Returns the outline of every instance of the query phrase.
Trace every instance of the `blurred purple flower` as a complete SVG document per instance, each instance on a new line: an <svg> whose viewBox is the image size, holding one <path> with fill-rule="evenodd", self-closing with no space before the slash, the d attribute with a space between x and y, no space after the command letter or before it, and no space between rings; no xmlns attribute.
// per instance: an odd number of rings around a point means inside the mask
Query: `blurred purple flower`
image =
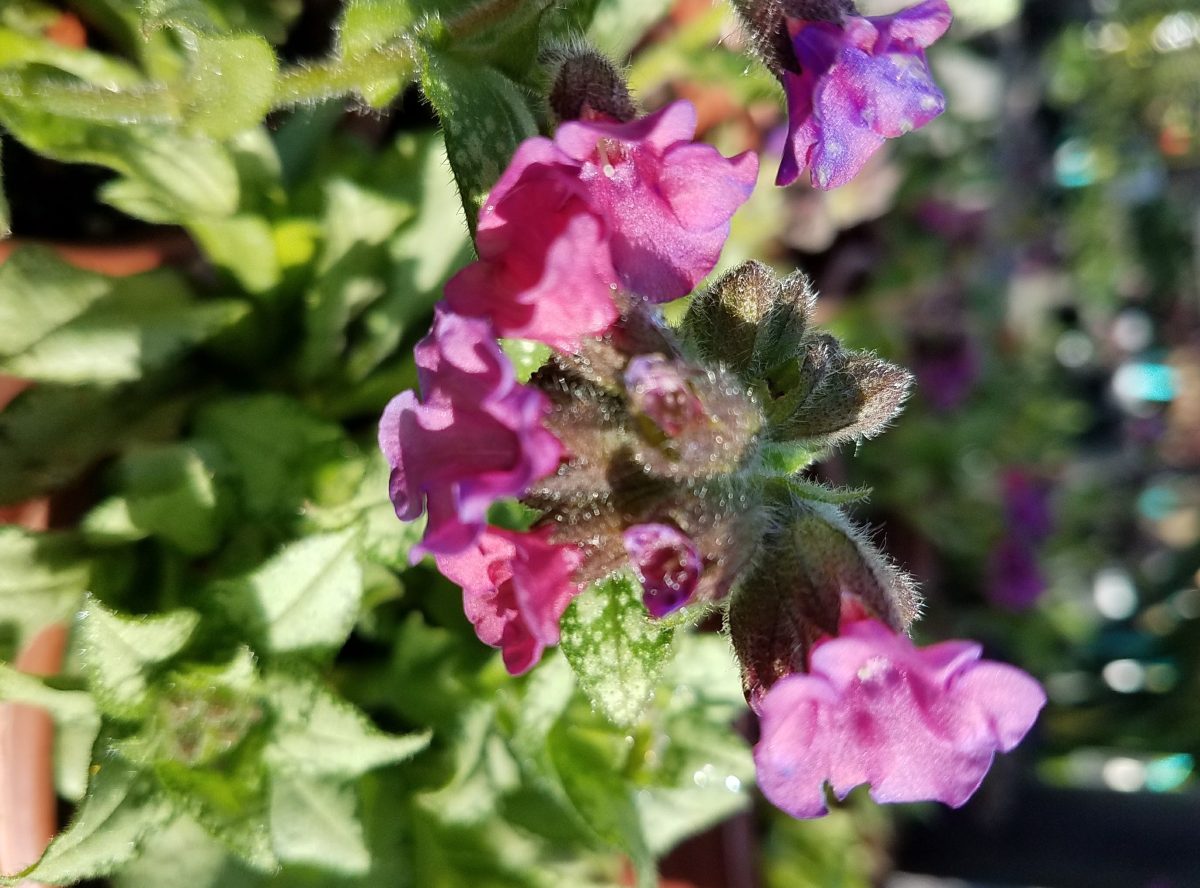
<svg viewBox="0 0 1200 888"><path fill-rule="evenodd" d="M1009 468L1002 475L1003 498L1005 517L1011 532L1033 543L1044 542L1053 532L1053 517L1050 507L1051 486L1044 480L1020 468Z"/></svg>
<svg viewBox="0 0 1200 888"><path fill-rule="evenodd" d="M379 428L379 444L391 467L390 495L398 517L409 522L428 510L428 522L422 542L412 550L414 560L425 553L452 554L472 545L484 526L488 508L499 498L520 495L533 482L555 471L564 452L559 440L541 424L551 405L544 394L515 382L512 366L497 345L489 324L438 309L432 330L414 349L422 398L410 389L394 397L384 411Z"/></svg>
<svg viewBox="0 0 1200 888"><path fill-rule="evenodd" d="M809 672L785 676L761 699L761 738L754 751L760 789L771 802L793 816L807 818L826 814L825 783L842 799L856 786L869 783L871 797L880 802L940 801L955 807L964 804L981 783L997 751L1009 752L1029 731L1046 699L1041 687L1029 675L1009 665L980 659L980 647L972 642L951 641L918 650L907 637L871 620L846 624L838 637L818 642L811 655Z"/></svg>
<svg viewBox="0 0 1200 888"><path fill-rule="evenodd" d="M789 185L805 167L810 167L813 185L827 190L848 183L887 138L893 138L925 125L944 110L944 97L932 79L924 51L948 29L952 15L945 0L927 0L893 15L870 17L844 14L839 21L786 18L798 71L782 71L789 116L788 142L775 184Z"/></svg>
<svg viewBox="0 0 1200 888"><path fill-rule="evenodd" d="M952 412L967 399L977 383L980 373L980 364L977 349L969 334L963 331L958 335L947 337L920 337L913 343L910 365L917 379L917 389L937 413Z"/></svg>
<svg viewBox="0 0 1200 888"><path fill-rule="evenodd" d="M1035 604L1047 587L1039 567L1037 548L1031 541L1010 532L991 553L988 564L988 577L985 590L989 600L995 605L1014 611L1027 610Z"/></svg>
<svg viewBox="0 0 1200 888"><path fill-rule="evenodd" d="M655 617L662 617L684 606L695 590L703 567L702 559L693 541L677 528L659 523L632 525L623 534L624 545L644 591L643 600L648 611Z"/></svg>
<svg viewBox="0 0 1200 888"><path fill-rule="evenodd" d="M464 610L481 641L502 650L505 667L513 675L524 673L539 661L545 647L556 644L559 639L559 622L569 603L580 590L570 577L583 556L576 548L551 543L549 527L524 533L489 527L467 548L457 554L436 556L438 568L447 578L463 587Z"/></svg>

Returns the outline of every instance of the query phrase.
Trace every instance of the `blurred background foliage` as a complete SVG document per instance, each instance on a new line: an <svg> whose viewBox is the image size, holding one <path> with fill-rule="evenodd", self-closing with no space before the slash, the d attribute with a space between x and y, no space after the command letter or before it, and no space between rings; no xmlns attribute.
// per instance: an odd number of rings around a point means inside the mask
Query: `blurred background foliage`
<svg viewBox="0 0 1200 888"><path fill-rule="evenodd" d="M727 5L701 0L581 0L556 4L532 25L519 17L489 46L453 30L467 2L144 0L9 1L0 6L0 143L10 240L0 246L0 374L34 382L0 412L0 502L49 498L49 532L0 527L0 657L10 662L45 628L73 618L71 653L57 679L33 684L0 663L0 697L47 706L57 719L57 793L83 813L38 874L48 881L107 876L114 885L279 885L496 886L633 884L661 856L663 877L694 886L923 886L944 875L992 885L1195 885L1200 853L1181 825L1196 821L1200 715L1200 13L1190 0L956 0L953 32L929 53L949 111L926 128L887 145L853 184L831 193L771 186L785 124L778 85L747 53ZM529 27L548 40L582 32L628 65L631 85L648 110L680 96L698 105L702 135L728 153L754 147L764 156L761 186L735 221L722 268L752 257L811 274L820 292L820 324L915 371L919 387L889 433L821 464L823 479L875 490L856 514L922 583L928 602L920 638L974 637L1044 681L1051 701L1031 740L1001 763L965 810L879 809L858 793L823 822L795 823L751 798L750 725L724 641L714 633L686 637L639 720L619 729L591 710L560 655L517 680L474 637L453 587L406 555L419 530L393 520L373 424L388 397L415 382L411 353L446 278L469 258L468 208L496 176L483 159L548 124ZM865 13L902 5L862 0Z"/></svg>

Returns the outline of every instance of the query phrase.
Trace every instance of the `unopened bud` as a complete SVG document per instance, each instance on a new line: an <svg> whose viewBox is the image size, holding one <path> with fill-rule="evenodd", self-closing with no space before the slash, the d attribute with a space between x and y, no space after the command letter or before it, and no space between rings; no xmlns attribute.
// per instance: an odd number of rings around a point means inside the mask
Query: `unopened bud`
<svg viewBox="0 0 1200 888"><path fill-rule="evenodd" d="M794 512L783 528L766 537L756 566L734 592L728 619L732 640L742 666L744 689L752 703L783 676L806 670L808 650L820 637L838 634L844 612L876 619L898 632L905 631L918 612L918 598L912 580L896 567L855 528L839 510L826 504L794 504Z"/></svg>
<svg viewBox="0 0 1200 888"><path fill-rule="evenodd" d="M827 339L814 344L813 352L797 364L798 381L795 391L782 393L781 401L791 412L784 418L778 406L768 411L772 417L772 435L780 440L804 441L824 446L872 436L879 433L900 411L911 386L912 376L907 371L868 353L832 350Z"/></svg>
<svg viewBox="0 0 1200 888"><path fill-rule="evenodd" d="M812 22L819 21L841 23L846 15L857 15L857 10L852 0L780 0L784 15L789 18Z"/></svg>
<svg viewBox="0 0 1200 888"><path fill-rule="evenodd" d="M613 62L590 46L562 50L557 59L558 64L549 96L550 105L558 119L562 121L599 118L627 122L635 118L637 113L624 78Z"/></svg>
<svg viewBox="0 0 1200 888"><path fill-rule="evenodd" d="M773 271L761 263L747 262L724 275L708 289L694 297L684 322L685 334L704 358L722 363L749 381L764 377L773 367L800 353L815 297L806 277L798 272L779 282Z"/></svg>

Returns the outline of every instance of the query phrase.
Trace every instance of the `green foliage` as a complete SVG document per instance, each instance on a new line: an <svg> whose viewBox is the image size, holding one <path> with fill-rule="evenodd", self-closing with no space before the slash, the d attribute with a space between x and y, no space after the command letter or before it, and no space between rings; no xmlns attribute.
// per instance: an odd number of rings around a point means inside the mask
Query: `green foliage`
<svg viewBox="0 0 1200 888"><path fill-rule="evenodd" d="M0 663L0 698L48 709L60 733L59 793L78 803L69 825L29 870L0 878L58 884L103 877L128 888L186 881L195 886L608 886L620 884L627 859L650 885L656 858L687 835L744 805L750 752L732 727L737 688L711 676L729 667L726 643L647 621L636 583L618 576L581 596L563 622L563 649L527 677L511 678L463 618L459 591L408 558L422 525L397 523L373 429L385 401L417 380L411 354L446 280L471 257L470 232L489 191L521 140L549 130L543 49L586 31L597 14L606 39L623 54L664 6L611 0L517 3L506 0L352 0L343 7L329 56L288 65L278 53L301 9L296 0L106 0L79 6L92 48L69 48L45 37L59 9L23 1L0 10L0 127L44 160L107 170L95 197L159 235L187 238L182 261L124 277L79 269L48 247L20 245L0 267L0 372L36 382L0 412L0 503L53 493L81 513L76 531L39 533L0 527L0 655L9 660L45 626L71 625L64 676L43 682ZM401 109L415 83L438 116L439 131L376 123ZM507 343L523 379L547 358L546 349ZM24 189L8 180L19 228ZM377 117L346 115L364 102Z"/></svg>
<svg viewBox="0 0 1200 888"><path fill-rule="evenodd" d="M15 651L35 636L42 628L65 619L75 612L91 580L92 566L78 541L64 535L31 533L12 526L0 526L0 632L4 640L2 652L7 659L12 659Z"/></svg>
<svg viewBox="0 0 1200 888"><path fill-rule="evenodd" d="M629 575L620 574L594 584L574 600L562 620L562 649L578 676L581 687L600 711L616 725L627 726L635 722L646 704L669 657L671 630L650 620L642 603L640 584Z"/></svg>

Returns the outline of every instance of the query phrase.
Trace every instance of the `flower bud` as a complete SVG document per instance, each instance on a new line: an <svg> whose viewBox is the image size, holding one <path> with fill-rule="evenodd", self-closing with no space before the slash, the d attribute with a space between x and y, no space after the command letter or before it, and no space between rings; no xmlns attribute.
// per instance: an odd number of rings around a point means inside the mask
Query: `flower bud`
<svg viewBox="0 0 1200 888"><path fill-rule="evenodd" d="M731 270L705 291L694 297L684 322L684 333L704 358L722 363L748 381L762 378L772 369L801 351L815 296L807 278L798 272L780 281L766 265L751 261Z"/></svg>
<svg viewBox="0 0 1200 888"><path fill-rule="evenodd" d="M549 102L559 121L577 120L608 119L624 123L633 119L637 113L624 78L612 61L591 47L583 46L561 50L556 54L557 68L549 95Z"/></svg>
<svg viewBox="0 0 1200 888"><path fill-rule="evenodd" d="M729 614L729 630L742 667L745 691L752 702L785 675L806 671L808 650L820 637L837 635L845 614L876 619L897 632L905 631L918 612L918 597L911 579L893 565L834 507L817 503L791 503L784 506L793 512L783 528L767 536L756 565L734 592Z"/></svg>
<svg viewBox="0 0 1200 888"><path fill-rule="evenodd" d="M797 440L825 446L878 434L900 411L911 386L912 377L907 371L865 352L844 351L831 336L812 340L807 354L772 382L776 389L783 389L779 399L766 409L772 421L772 435L778 440Z"/></svg>

